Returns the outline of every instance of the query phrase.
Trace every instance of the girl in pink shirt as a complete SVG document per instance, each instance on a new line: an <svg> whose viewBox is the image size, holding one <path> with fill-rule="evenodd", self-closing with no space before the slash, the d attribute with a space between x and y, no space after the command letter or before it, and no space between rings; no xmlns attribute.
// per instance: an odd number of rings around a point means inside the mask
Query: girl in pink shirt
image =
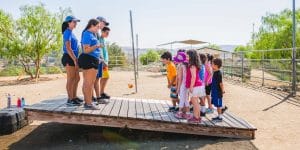
<svg viewBox="0 0 300 150"><path fill-rule="evenodd" d="M190 99L192 103L193 107L193 117L189 118L188 121L188 122L193 123L200 123L201 121L200 114L200 110L199 101L198 103L199 98L202 94L201 93L201 87L202 83L200 79L198 74L200 67L200 60L196 50L190 50L188 51L187 52L187 59L189 63L186 72L186 88L190 89L189 90L189 93Z"/></svg>

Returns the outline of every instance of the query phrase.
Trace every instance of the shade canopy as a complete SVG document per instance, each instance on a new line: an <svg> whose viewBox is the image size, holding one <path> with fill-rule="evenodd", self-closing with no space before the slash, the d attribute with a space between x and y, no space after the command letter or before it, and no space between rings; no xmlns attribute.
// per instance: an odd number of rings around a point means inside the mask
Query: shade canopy
<svg viewBox="0 0 300 150"><path fill-rule="evenodd" d="M193 45L208 43L206 42L197 40L189 39L190 40L176 41L171 42L158 45L157 46L171 45L172 44L179 43Z"/></svg>

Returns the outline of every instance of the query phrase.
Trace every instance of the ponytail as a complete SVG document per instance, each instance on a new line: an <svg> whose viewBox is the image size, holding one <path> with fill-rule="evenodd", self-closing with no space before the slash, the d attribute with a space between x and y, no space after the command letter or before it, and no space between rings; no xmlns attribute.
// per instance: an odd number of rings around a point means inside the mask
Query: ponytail
<svg viewBox="0 0 300 150"><path fill-rule="evenodd" d="M62 25L62 34L63 34L65 30L69 27L69 23L68 25L69 22L63 22Z"/></svg>

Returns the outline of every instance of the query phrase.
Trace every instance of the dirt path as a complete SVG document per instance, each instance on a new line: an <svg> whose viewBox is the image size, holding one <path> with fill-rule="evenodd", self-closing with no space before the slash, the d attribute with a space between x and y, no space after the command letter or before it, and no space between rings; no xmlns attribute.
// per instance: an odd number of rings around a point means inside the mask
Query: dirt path
<svg viewBox="0 0 300 150"><path fill-rule="evenodd" d="M279 103L281 100L271 95L229 83L225 82L225 88L226 92L224 100L230 111L248 121L258 128L255 140L238 140L223 138L208 138L208 137L158 133L135 131L126 132L126 134L120 133L118 129L71 125L53 124L31 125L11 135L4 136L0 136L0 145L14 149L18 149L18 147L30 146L31 144L42 147L45 144L50 146L47 148L71 149L78 145L82 145L81 148L87 148L96 149L97 145L105 145L109 148L114 149L121 145L122 148L149 149L170 149L179 148L196 149L200 148L207 149L257 149L282 149L299 147L300 131L298 128L300 124L300 107L286 102ZM110 95L117 96L141 98L168 99L168 91L166 87L165 77L158 73L141 72L139 78L138 84L139 94L131 94L134 89L128 89L127 84L134 83L132 72L111 72L112 77L107 90ZM44 99L54 97L65 92L65 78L61 75L46 76L56 80L41 82L37 84L6 86L0 86L0 107L6 106L6 102L5 93L10 93L15 95L13 103L16 103L16 97L23 96L26 98L28 104L32 104ZM121 137L125 138L125 146L119 143L107 139L104 134L104 130L109 130L116 137ZM73 139L79 142L69 144L68 138ZM90 136L94 137L96 141L89 142ZM89 135L95 130L101 130L96 134ZM131 142L136 143L134 147L130 147ZM78 93L81 95L81 82ZM75 130L81 130L76 135ZM61 131L62 129L70 129L65 131ZM43 135L40 141L38 137ZM137 141L135 138L142 138ZM0 82L5 79L0 78ZM10 80L10 78L6 78L5 80ZM106 140L99 142L104 138Z"/></svg>

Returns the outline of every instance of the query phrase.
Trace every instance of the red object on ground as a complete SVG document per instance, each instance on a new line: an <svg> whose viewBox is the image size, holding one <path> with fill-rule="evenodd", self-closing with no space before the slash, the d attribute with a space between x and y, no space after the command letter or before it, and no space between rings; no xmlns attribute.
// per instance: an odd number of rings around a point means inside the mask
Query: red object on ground
<svg viewBox="0 0 300 150"><path fill-rule="evenodd" d="M17 103L17 107L19 107L20 109L21 105L21 100L22 99L18 98Z"/></svg>

